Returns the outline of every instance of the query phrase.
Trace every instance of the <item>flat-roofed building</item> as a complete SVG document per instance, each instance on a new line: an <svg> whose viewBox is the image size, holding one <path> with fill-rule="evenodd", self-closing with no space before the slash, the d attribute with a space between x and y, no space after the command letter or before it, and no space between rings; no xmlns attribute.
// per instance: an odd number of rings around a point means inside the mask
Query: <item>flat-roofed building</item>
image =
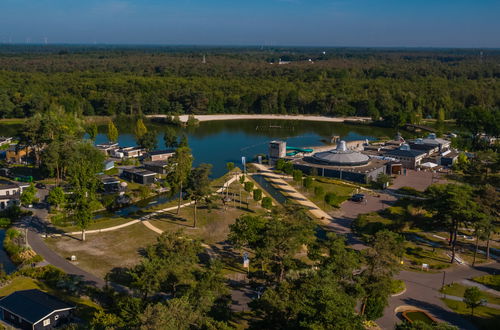
<svg viewBox="0 0 500 330"><path fill-rule="evenodd" d="M159 174L163 174L163 175L168 173L168 162L166 161L161 160L157 161L153 161L143 162L145 169Z"/></svg>
<svg viewBox="0 0 500 330"><path fill-rule="evenodd" d="M415 169L420 165L422 161L427 155L426 151L420 150L412 150L408 144L403 144L400 148L392 150L385 152L384 156L385 156L397 159L398 161L402 163L403 167L411 169Z"/></svg>
<svg viewBox="0 0 500 330"><path fill-rule="evenodd" d="M156 182L156 173L145 169L136 168L133 168L129 169L124 169L122 173L122 177L127 180L133 182L141 184L152 184Z"/></svg>
<svg viewBox="0 0 500 330"><path fill-rule="evenodd" d="M158 150L149 152L147 157L149 161L165 161L167 160L174 155L175 151L176 150L170 149L166 149L168 150Z"/></svg>
<svg viewBox="0 0 500 330"><path fill-rule="evenodd" d="M269 151L268 149L269 160L271 165L275 164L278 159L287 157L286 156L286 147L287 145L285 141L278 141L274 140L276 141L271 141L269 144Z"/></svg>

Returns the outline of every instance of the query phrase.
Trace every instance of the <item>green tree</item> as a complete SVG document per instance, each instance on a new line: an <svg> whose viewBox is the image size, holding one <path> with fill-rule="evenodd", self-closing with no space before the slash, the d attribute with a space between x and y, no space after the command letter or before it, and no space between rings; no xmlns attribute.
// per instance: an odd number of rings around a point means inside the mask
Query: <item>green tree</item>
<svg viewBox="0 0 500 330"><path fill-rule="evenodd" d="M302 182L303 174L301 170L293 170L292 174L293 178L294 181L300 183Z"/></svg>
<svg viewBox="0 0 500 330"><path fill-rule="evenodd" d="M121 318L115 314L111 313L107 313L103 310L98 310L93 316L92 320L90 322L90 327L93 329L100 330L115 329L120 328L125 326L125 322Z"/></svg>
<svg viewBox="0 0 500 330"><path fill-rule="evenodd" d="M446 227L449 233L449 243L452 255L450 263L454 262L455 258L458 230L461 224L466 224L471 223L475 220L475 215L478 209L477 205L473 200L471 187L459 184L447 184L443 185L435 184L429 187L426 191L427 198L426 203L426 208L434 213L435 225L438 227Z"/></svg>
<svg viewBox="0 0 500 330"><path fill-rule="evenodd" d="M105 157L103 153L98 150L90 144L85 142L81 142L75 146L74 152L69 157L68 175L72 193L69 201L66 205L67 216L82 230L82 241L85 241L85 230L93 223L93 212L96 208L96 193L100 185L100 182L96 174L102 171Z"/></svg>
<svg viewBox="0 0 500 330"><path fill-rule="evenodd" d="M474 309L482 304L482 301L483 295L480 290L476 287L469 287L465 290L464 295L463 302L465 303L467 307L471 309L471 314L473 317L474 313Z"/></svg>
<svg viewBox="0 0 500 330"><path fill-rule="evenodd" d="M173 171L170 172L168 177L172 187L175 187L179 192L179 198L178 203L177 214L179 213L181 204L183 188L187 181L189 174L191 170L193 158L192 157L191 150L187 147L178 147L173 156L169 158L169 162L173 168Z"/></svg>
<svg viewBox="0 0 500 330"><path fill-rule="evenodd" d="M289 175L291 175L293 172L293 164L290 162L285 162L284 166L283 167L283 172Z"/></svg>
<svg viewBox="0 0 500 330"><path fill-rule="evenodd" d="M314 189L314 194L316 198L323 198L323 197L325 194L324 188L321 186L315 186Z"/></svg>
<svg viewBox="0 0 500 330"><path fill-rule="evenodd" d="M202 250L200 243L194 240L183 238L183 232L166 232L159 236L156 243L146 248L141 262L129 271L132 278L131 286L145 300L154 293L161 290L170 294L175 298L179 296L179 286L187 284L193 281L194 277L193 273L198 267L197 263L199 262L198 255Z"/></svg>
<svg viewBox="0 0 500 330"><path fill-rule="evenodd" d="M20 197L20 201L22 205L27 206L32 205L33 203L37 201L36 195L37 191L37 190L32 182L29 187L23 189L23 191Z"/></svg>
<svg viewBox="0 0 500 330"><path fill-rule="evenodd" d="M312 241L314 232L313 226L303 208L289 208L274 213L269 217L244 215L236 220L235 224L230 225L230 229L229 240L238 247L246 247L254 250L256 263L260 264L262 270L268 270L274 281L279 282L283 281L288 270L294 267L294 256L301 250L303 245Z"/></svg>
<svg viewBox="0 0 500 330"><path fill-rule="evenodd" d="M118 130L114 124L111 120L108 122L107 135L110 142L116 142L118 141L118 137L119 135Z"/></svg>
<svg viewBox="0 0 500 330"><path fill-rule="evenodd" d="M336 205L337 198L336 194L332 192L325 193L324 200L327 205L334 206Z"/></svg>
<svg viewBox="0 0 500 330"><path fill-rule="evenodd" d="M384 173L379 173L377 177L377 178L376 182L384 188L385 188L391 184L392 182L392 178L391 176Z"/></svg>
<svg viewBox="0 0 500 330"><path fill-rule="evenodd" d="M271 209L272 207L272 199L269 197L263 197L261 202L261 206L266 209Z"/></svg>
<svg viewBox="0 0 500 330"><path fill-rule="evenodd" d="M202 200L207 198L211 194L210 180L209 178L212 166L209 164L200 164L198 167L192 170L188 178L187 191L189 198L194 201L194 223L193 227L196 228L197 220L197 209L198 203Z"/></svg>
<svg viewBox="0 0 500 330"><path fill-rule="evenodd" d="M66 198L64 191L61 187L57 186L55 187L49 191L48 195L47 200L49 203L57 208L64 205Z"/></svg>
<svg viewBox="0 0 500 330"><path fill-rule="evenodd" d="M314 182L312 177L310 176L308 176L304 178L303 183L304 187L307 189L311 188L313 186L313 182Z"/></svg>
<svg viewBox="0 0 500 330"><path fill-rule="evenodd" d="M179 146L180 147L189 147L189 145L188 138L186 134L182 134L180 139Z"/></svg>
<svg viewBox="0 0 500 330"><path fill-rule="evenodd" d="M88 125L86 131L89 136L89 139L93 141L95 141L96 138L98 134L98 129L96 124L94 123L95 124Z"/></svg>
<svg viewBox="0 0 500 330"><path fill-rule="evenodd" d="M259 201L262 199L262 190L260 189L254 189L253 192L253 199L258 202Z"/></svg>
<svg viewBox="0 0 500 330"><path fill-rule="evenodd" d="M227 163L226 164L226 168L228 172L232 172L230 171L234 170L235 166L234 162L229 162Z"/></svg>
<svg viewBox="0 0 500 330"><path fill-rule="evenodd" d="M254 183L252 181L248 181L244 183L244 190L248 192L252 192L254 187Z"/></svg>
<svg viewBox="0 0 500 330"><path fill-rule="evenodd" d="M136 122L134 133L136 137L137 140L139 140L143 135L147 133L147 127L146 127L142 118L139 118Z"/></svg>
<svg viewBox="0 0 500 330"><path fill-rule="evenodd" d="M370 239L370 248L365 251L365 257L367 266L362 275L365 294L362 310L367 319L372 320L379 318L383 315L383 311L388 302L388 297L391 293L391 288L392 278L399 269L400 265L400 260L403 254L404 248L404 238L396 233L387 230L383 230L378 232Z"/></svg>
<svg viewBox="0 0 500 330"><path fill-rule="evenodd" d="M187 329L196 328L200 327L201 317L191 306L187 298L176 298L168 300L165 304L159 303L153 304L146 307L142 314L139 315L140 327L141 330L174 329Z"/></svg>
<svg viewBox="0 0 500 330"><path fill-rule="evenodd" d="M154 150L157 146L157 141L156 132L152 131L146 131L138 140L138 144L149 152Z"/></svg>
<svg viewBox="0 0 500 330"><path fill-rule="evenodd" d="M314 271L298 271L292 276L274 286L269 286L260 299L256 299L249 304L257 317L251 320L250 329L362 329L362 319L354 310L357 300L359 289L356 288L355 270L360 268L360 262L356 252L346 248L344 239L335 235L329 235L323 243L314 244L308 248L310 258L316 262Z"/></svg>
<svg viewBox="0 0 500 330"><path fill-rule="evenodd" d="M169 126L168 125L165 129L164 137L165 146L168 148L176 148L178 145L178 138L175 129Z"/></svg>
<svg viewBox="0 0 500 330"><path fill-rule="evenodd" d="M280 158L281 159L278 159L275 165L276 170L281 171L283 171L286 161L284 159Z"/></svg>
<svg viewBox="0 0 500 330"><path fill-rule="evenodd" d="M239 180L240 184L244 184L245 180L245 175L240 175Z"/></svg>

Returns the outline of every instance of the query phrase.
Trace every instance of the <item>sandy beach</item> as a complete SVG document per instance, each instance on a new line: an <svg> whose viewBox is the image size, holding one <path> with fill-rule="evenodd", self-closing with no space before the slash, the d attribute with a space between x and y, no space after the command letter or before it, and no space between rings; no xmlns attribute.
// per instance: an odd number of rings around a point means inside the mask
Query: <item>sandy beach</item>
<svg viewBox="0 0 500 330"><path fill-rule="evenodd" d="M264 119L298 120L307 121L339 122L350 121L369 121L372 119L369 117L327 117L323 116L303 115L289 115L267 114L220 114L216 115L194 115L200 122L205 121L228 120L241 120ZM146 117L153 118L159 118L166 117L166 115L149 115ZM188 118L188 114L179 116L181 121L186 122Z"/></svg>

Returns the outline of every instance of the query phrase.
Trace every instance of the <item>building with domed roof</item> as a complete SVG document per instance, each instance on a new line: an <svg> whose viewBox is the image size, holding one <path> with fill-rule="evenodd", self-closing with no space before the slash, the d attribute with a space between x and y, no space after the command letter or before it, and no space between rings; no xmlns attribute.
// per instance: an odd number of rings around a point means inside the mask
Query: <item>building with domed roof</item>
<svg viewBox="0 0 500 330"><path fill-rule="evenodd" d="M348 149L345 141L340 141L336 148L328 151L319 152L315 153L311 156L305 156L301 158L288 158L293 164L295 168L309 174L315 169L318 175L328 177L335 178L362 183L367 183L376 179L379 174L388 172L387 168L390 161L382 157L376 158L357 151Z"/></svg>

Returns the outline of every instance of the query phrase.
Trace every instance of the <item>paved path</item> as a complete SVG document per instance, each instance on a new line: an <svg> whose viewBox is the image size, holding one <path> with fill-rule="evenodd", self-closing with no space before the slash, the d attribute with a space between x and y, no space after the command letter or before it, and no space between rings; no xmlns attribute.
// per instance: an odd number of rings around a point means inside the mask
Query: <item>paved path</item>
<svg viewBox="0 0 500 330"><path fill-rule="evenodd" d="M29 226L27 234L29 244L34 251L38 254L42 256L47 262L61 269L68 274L73 275L80 276L89 284L101 288L105 287L105 281L98 277L83 270L57 254L47 246L41 237L40 232L37 228L33 226Z"/></svg>
<svg viewBox="0 0 500 330"><path fill-rule="evenodd" d="M467 279L463 280L462 279L461 283L467 286L471 286L479 288L481 290L491 294L494 295L500 296L500 291L495 290L484 285Z"/></svg>
<svg viewBox="0 0 500 330"><path fill-rule="evenodd" d="M429 312L439 320L445 321L462 329L476 329L473 325L449 309L441 299L444 295L438 291L441 289L443 278L443 273L425 273L405 271L401 271L396 277L404 281L406 285L406 293L389 299L389 306L386 307L383 317L376 321L383 329L393 329L395 324L402 322L395 314L394 310L399 306L404 305L409 305L424 309ZM452 269L446 270L445 284L456 283L468 278L489 274L499 273L500 269L500 264L496 262L486 265L480 265L474 268L462 265L455 265Z"/></svg>

